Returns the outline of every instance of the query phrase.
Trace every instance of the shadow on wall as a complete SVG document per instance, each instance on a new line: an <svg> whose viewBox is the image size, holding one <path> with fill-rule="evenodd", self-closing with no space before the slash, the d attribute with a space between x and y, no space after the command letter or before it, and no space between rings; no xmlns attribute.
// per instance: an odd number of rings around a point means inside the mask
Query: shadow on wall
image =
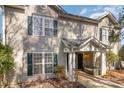
<svg viewBox="0 0 124 93"><path fill-rule="evenodd" d="M41 14L45 14L47 16L48 15L49 16L53 16L52 10L51 12L49 9L50 8L45 5L37 5L34 9L35 12Z"/></svg>
<svg viewBox="0 0 124 93"><path fill-rule="evenodd" d="M92 28L93 27L87 24L86 23L82 24L81 23L70 19L69 21L69 19L65 20L66 19L61 18L61 20L59 24L60 28L60 31L63 32L63 37L66 38L67 38L67 37L72 39L79 38L84 38L88 37L92 35L91 32L90 28L91 30ZM95 25L93 29L95 32L96 27ZM93 35L96 36L96 34Z"/></svg>
<svg viewBox="0 0 124 93"><path fill-rule="evenodd" d="M22 81L26 81L28 79L27 76L27 69L26 64L27 64L25 52L26 52L31 49L34 48L34 49L36 48L40 50L42 50L43 45L46 45L43 47L47 47L47 49L50 49L52 52L53 50L53 48L49 48L52 46L53 47L52 45L52 39L54 38L50 37L49 38L47 37L34 37L28 36L28 32L27 25L28 17L25 16L24 11L25 10L21 10L6 8L6 10L7 10L5 14L6 16L6 28L5 26L6 36L7 42L6 43L10 45L13 49L13 57L15 58L14 62L15 60L15 67L10 73L8 76L9 78L9 83L16 83L14 82L20 83ZM47 14L51 15L53 14L49 11L44 10L44 12L42 11L43 13L49 13ZM39 7L41 6L37 6L36 9L37 13L38 12L42 10L39 10ZM20 20L21 19L23 20ZM58 46L58 43L57 44Z"/></svg>
<svg viewBox="0 0 124 93"><path fill-rule="evenodd" d="M11 71L10 72L8 75L9 79L8 80L9 83L14 83L16 80L18 83L21 77L22 72L23 74L24 65L22 61L22 60L21 56L19 59L20 53L19 55L18 51L24 51L22 50L24 46L23 42L25 42L23 38L25 38L25 31L26 33L25 29L26 31L25 25L26 27L26 21L24 19L25 17L23 13L24 13L24 10L14 9L7 7L5 8L6 12L5 10L6 21L6 25L5 29L6 35L6 43L13 48L13 55L15 63L15 68ZM19 68L18 63L21 63L21 64ZM17 59L18 57L18 62L17 61L16 57ZM19 19L22 18L22 20ZM24 55L22 54L21 54L22 56Z"/></svg>

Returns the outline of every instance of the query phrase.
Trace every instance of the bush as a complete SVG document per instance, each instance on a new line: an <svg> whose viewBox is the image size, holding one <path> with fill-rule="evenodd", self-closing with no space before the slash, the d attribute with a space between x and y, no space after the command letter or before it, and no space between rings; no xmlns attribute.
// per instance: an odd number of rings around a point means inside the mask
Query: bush
<svg viewBox="0 0 124 93"><path fill-rule="evenodd" d="M66 79L65 70L64 66L61 66L59 65L55 67L55 74L57 78L57 79L61 80L62 79Z"/></svg>
<svg viewBox="0 0 124 93"><path fill-rule="evenodd" d="M7 76L10 70L11 71L13 69L14 65L14 60L12 56L12 48L7 45L3 46L5 45L0 44L0 86L5 86L7 83L8 77Z"/></svg>
<svg viewBox="0 0 124 93"><path fill-rule="evenodd" d="M124 61L124 46L123 44L119 51L119 56L121 61Z"/></svg>
<svg viewBox="0 0 124 93"><path fill-rule="evenodd" d="M107 60L109 68L109 71L111 66L111 65L116 63L118 61L118 57L114 52L110 51L108 51L107 54Z"/></svg>

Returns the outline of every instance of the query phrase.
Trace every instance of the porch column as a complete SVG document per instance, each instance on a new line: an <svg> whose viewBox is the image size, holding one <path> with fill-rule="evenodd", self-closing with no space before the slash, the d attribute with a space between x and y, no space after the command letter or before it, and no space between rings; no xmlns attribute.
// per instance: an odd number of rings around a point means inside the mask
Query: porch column
<svg viewBox="0 0 124 93"><path fill-rule="evenodd" d="M64 57L65 55L65 65L66 63L65 69L66 75L68 78L68 74L67 67L68 67L67 60L67 53L65 53Z"/></svg>
<svg viewBox="0 0 124 93"><path fill-rule="evenodd" d="M75 66L76 56L74 51L73 56L73 67L72 71L73 69L72 74L73 74L72 77L72 81L75 81L75 69L76 67Z"/></svg>
<svg viewBox="0 0 124 93"><path fill-rule="evenodd" d="M72 71L73 71L72 64L73 66L72 61L72 53L69 53L69 79L71 82L73 78L73 74Z"/></svg>
<svg viewBox="0 0 124 93"><path fill-rule="evenodd" d="M101 52L101 64L100 71L101 75L105 75L106 73L106 56L105 52Z"/></svg>

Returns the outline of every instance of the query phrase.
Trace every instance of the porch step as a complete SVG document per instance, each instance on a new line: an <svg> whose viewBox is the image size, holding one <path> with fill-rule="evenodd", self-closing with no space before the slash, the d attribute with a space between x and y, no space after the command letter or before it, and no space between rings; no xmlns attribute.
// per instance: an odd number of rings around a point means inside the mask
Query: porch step
<svg viewBox="0 0 124 93"><path fill-rule="evenodd" d="M84 71L89 74L92 74L93 76L93 70L88 68L85 68Z"/></svg>
<svg viewBox="0 0 124 93"><path fill-rule="evenodd" d="M105 87L118 88L124 88L124 86L118 84L102 78L101 77L97 77L93 76L81 71L79 71L78 74L79 76L86 79L88 83L89 81L89 84L90 82L89 87ZM82 84L86 83L85 80L81 80L81 78L77 81L82 82Z"/></svg>

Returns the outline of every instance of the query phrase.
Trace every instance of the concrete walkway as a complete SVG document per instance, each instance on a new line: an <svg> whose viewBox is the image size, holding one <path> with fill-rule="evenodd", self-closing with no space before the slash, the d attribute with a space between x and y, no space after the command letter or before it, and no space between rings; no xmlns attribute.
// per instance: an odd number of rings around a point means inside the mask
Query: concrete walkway
<svg viewBox="0 0 124 93"><path fill-rule="evenodd" d="M78 81L82 84L88 88L124 88L124 86L118 84L107 80L100 77L94 77L91 75L85 73L81 71L79 71L78 74Z"/></svg>

